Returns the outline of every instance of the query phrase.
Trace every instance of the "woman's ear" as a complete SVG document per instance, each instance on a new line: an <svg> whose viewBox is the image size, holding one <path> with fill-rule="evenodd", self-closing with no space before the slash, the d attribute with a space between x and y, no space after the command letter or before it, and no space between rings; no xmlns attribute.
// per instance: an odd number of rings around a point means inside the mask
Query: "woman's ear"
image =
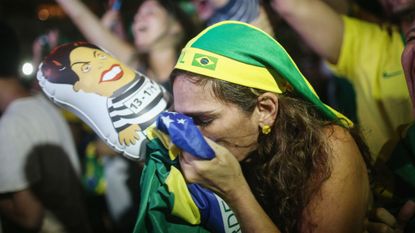
<svg viewBox="0 0 415 233"><path fill-rule="evenodd" d="M264 124L269 126L273 125L277 116L278 110L278 98L275 94L270 92L267 92L260 95L257 100L257 109L259 113L259 127L263 128Z"/></svg>

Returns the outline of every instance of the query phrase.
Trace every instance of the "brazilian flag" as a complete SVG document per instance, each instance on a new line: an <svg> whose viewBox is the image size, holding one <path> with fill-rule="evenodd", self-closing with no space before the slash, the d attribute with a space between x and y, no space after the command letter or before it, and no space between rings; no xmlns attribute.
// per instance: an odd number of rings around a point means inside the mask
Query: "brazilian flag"
<svg viewBox="0 0 415 233"><path fill-rule="evenodd" d="M215 70L218 59L218 58L211 56L206 55L198 53L197 52L193 58L192 65L194 66L203 68L211 70Z"/></svg>
<svg viewBox="0 0 415 233"><path fill-rule="evenodd" d="M134 233L157 232L155 233L172 232L184 233L209 232L221 233L234 232L240 232L240 227L234 214L228 205L218 196L211 191L196 184L187 184L180 170L178 155L181 150L185 150L202 159L213 158L214 152L208 145L190 117L178 113L164 112L158 117L157 126L146 129L146 133L149 139L146 150L146 160L140 182L141 194L140 207Z"/></svg>

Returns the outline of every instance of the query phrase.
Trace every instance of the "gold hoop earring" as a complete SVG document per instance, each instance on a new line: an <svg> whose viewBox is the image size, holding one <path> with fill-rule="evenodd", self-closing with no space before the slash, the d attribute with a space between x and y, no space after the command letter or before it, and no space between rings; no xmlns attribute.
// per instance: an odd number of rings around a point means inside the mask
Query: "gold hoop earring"
<svg viewBox="0 0 415 233"><path fill-rule="evenodd" d="M269 125L265 124L262 128L262 133L265 135L269 134L271 131L271 127Z"/></svg>

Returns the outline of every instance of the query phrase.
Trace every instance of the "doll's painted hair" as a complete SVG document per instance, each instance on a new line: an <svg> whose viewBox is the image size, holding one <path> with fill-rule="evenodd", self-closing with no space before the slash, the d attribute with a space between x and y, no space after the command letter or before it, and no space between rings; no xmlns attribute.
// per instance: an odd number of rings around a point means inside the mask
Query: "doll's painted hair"
<svg viewBox="0 0 415 233"><path fill-rule="evenodd" d="M70 43L63 44L53 49L48 56L44 59L43 64L41 68L44 76L47 80L53 83L68 84L74 85L79 79L77 74L71 69L70 54L75 48L83 47L95 49L100 49L94 45L87 42L72 42Z"/></svg>

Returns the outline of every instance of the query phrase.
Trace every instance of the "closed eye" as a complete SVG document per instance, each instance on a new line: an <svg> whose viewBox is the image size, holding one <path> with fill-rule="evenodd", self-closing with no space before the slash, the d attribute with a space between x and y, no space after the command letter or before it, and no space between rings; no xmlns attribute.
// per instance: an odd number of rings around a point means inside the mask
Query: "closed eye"
<svg viewBox="0 0 415 233"><path fill-rule="evenodd" d="M206 127L213 123L214 120L218 118L218 114L213 112L207 111L209 112L200 112L184 113L187 115L192 118L195 125L202 127Z"/></svg>
<svg viewBox="0 0 415 233"><path fill-rule="evenodd" d="M201 127L205 127L212 123L214 119L210 118L198 117L193 117L193 120L196 125Z"/></svg>

